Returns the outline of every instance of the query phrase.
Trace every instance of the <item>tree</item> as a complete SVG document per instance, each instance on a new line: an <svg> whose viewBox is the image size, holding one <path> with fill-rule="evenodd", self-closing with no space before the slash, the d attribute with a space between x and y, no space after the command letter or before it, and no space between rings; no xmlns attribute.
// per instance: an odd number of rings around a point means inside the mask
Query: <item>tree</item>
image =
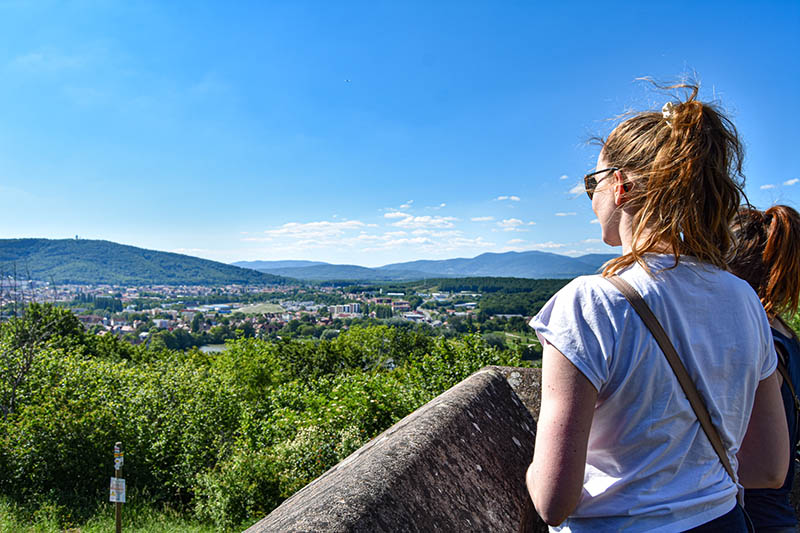
<svg viewBox="0 0 800 533"><path fill-rule="evenodd" d="M70 311L48 304L30 303L21 317L12 318L0 329L0 415L4 420L16 410L19 397L26 387L26 383L38 353L47 346L63 348L83 343L85 334L82 324Z"/></svg>
<svg viewBox="0 0 800 533"><path fill-rule="evenodd" d="M192 333L197 333L202 330L203 322L203 317L202 313L195 313L192 319L191 324L191 329Z"/></svg>

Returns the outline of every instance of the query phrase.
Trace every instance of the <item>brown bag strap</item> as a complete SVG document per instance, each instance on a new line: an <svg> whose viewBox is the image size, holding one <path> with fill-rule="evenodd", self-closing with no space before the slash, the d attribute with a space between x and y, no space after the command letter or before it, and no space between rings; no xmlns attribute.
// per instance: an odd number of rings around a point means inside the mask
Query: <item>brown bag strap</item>
<svg viewBox="0 0 800 533"><path fill-rule="evenodd" d="M658 320L636 289L616 274L606 278L626 297L652 334L665 355L702 427L725 469L735 483L737 478L729 460L726 449L719 434L713 424L703 401L672 343Z"/></svg>

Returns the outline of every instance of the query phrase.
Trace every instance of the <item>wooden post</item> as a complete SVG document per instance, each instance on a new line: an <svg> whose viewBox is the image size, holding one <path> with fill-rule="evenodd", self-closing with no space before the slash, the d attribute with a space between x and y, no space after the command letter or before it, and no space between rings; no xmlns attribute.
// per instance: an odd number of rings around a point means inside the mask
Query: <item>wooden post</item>
<svg viewBox="0 0 800 533"><path fill-rule="evenodd" d="M116 442L114 448L115 472L115 477L119 479L122 477L123 453L121 450L121 442ZM115 504L115 513L116 533L122 533L121 513L122 507L122 503L118 501Z"/></svg>

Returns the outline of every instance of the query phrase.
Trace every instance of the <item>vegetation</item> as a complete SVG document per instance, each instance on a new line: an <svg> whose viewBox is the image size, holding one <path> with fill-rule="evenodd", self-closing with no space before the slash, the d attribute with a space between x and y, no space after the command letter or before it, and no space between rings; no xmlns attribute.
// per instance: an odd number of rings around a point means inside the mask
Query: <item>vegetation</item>
<svg viewBox="0 0 800 533"><path fill-rule="evenodd" d="M0 325L0 520L5 525L40 523L43 529L106 524L108 479L112 472L112 443L122 441L126 456L124 472L131 502L136 502L139 516L175 516L176 530L194 520L221 530L238 530L261 518L282 501L390 425L487 364L520 365L519 350L501 349L472 334L452 338L436 337L424 331L381 325L354 327L318 341L300 340L267 341L244 337L228 343L227 351L215 354L130 345L110 336L98 337L85 332L70 311L33 303L22 316Z"/></svg>
<svg viewBox="0 0 800 533"><path fill-rule="evenodd" d="M0 271L4 274L23 274L31 279L61 283L85 284L154 285L209 285L242 284L262 285L287 283L286 278L189 256L143 249L105 241L69 239L58 240L40 239L0 239Z"/></svg>

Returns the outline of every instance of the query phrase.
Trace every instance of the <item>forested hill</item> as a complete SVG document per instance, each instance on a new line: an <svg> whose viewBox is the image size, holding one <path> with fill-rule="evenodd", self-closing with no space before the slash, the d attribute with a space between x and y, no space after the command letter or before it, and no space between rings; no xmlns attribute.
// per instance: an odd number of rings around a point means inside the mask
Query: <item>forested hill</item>
<svg viewBox="0 0 800 533"><path fill-rule="evenodd" d="M89 284L104 283L124 285L200 285L250 284L262 285L286 283L287 278L186 255L144 249L101 240L65 239L61 240L39 239L0 239L0 274L21 279L30 279L62 283Z"/></svg>
<svg viewBox="0 0 800 533"><path fill-rule="evenodd" d="M459 258L443 260L421 260L387 265L375 268L370 268L352 265L338 265L306 261L254 261L233 263L236 265L278 275L304 280L323 281L350 280L368 282L418 280L429 278L470 277L505 277L539 279L565 278L570 279L580 275L596 273L605 261L615 258L616 254L591 254L575 257L538 251L521 252L485 253L473 258Z"/></svg>

